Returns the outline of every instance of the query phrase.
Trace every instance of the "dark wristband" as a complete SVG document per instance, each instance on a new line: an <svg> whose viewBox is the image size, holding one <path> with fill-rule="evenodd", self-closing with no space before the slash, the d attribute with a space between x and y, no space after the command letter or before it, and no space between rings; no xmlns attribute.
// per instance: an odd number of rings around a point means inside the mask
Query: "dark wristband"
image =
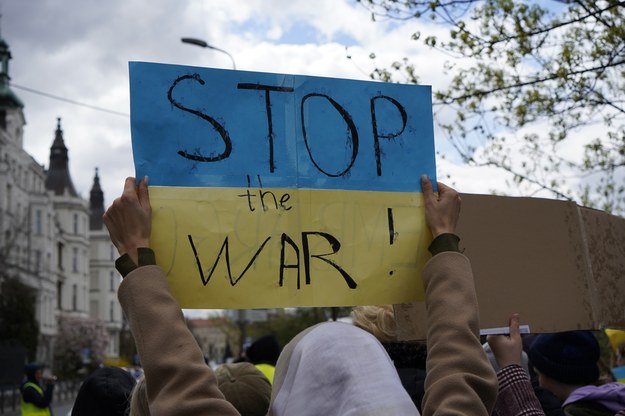
<svg viewBox="0 0 625 416"><path fill-rule="evenodd" d="M445 233L437 236L431 243L428 249L433 256L442 252L449 251L461 252L459 248L459 243L460 239L457 235L450 233Z"/></svg>
<svg viewBox="0 0 625 416"><path fill-rule="evenodd" d="M126 253L118 258L115 262L115 266L119 273L124 277L131 272L137 268L143 266L156 264L155 255L152 249L146 247L142 247L137 249L138 259L138 265L134 263L130 256Z"/></svg>

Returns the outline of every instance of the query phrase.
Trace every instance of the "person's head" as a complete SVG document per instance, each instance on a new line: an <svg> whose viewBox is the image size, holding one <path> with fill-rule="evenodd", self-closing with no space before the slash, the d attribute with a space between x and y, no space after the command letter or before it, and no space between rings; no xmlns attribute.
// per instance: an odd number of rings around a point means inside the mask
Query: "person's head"
<svg viewBox="0 0 625 416"><path fill-rule="evenodd" d="M130 403L130 407L129 416L150 416L150 413L146 389L145 376L141 376L134 388L132 392Z"/></svg>
<svg viewBox="0 0 625 416"><path fill-rule="evenodd" d="M270 334L259 338L248 347L246 351L246 355L250 362L254 364L269 364L275 366L281 351L279 344L275 336Z"/></svg>
<svg viewBox="0 0 625 416"><path fill-rule="evenodd" d="M395 342L397 338L396 331L396 322L392 305L368 305L366 306L357 306L352 309L351 316L354 325L372 334L381 342L386 343Z"/></svg>
<svg viewBox="0 0 625 416"><path fill-rule="evenodd" d="M252 364L248 362L239 362L241 363L225 364L221 365L215 370L218 386L220 390L228 401L240 412L242 416L265 416L267 413L271 396L271 385L268 379Z"/></svg>
<svg viewBox="0 0 625 416"><path fill-rule="evenodd" d="M571 391L577 387L596 383L599 378L599 369L597 363L600 357L600 346L594 334L589 331L570 331L566 332L538 335L529 350L529 359L537 373L540 385L553 393L563 401Z"/></svg>
<svg viewBox="0 0 625 416"><path fill-rule="evenodd" d="M92 372L82 383L77 395L71 414L73 416L125 416L128 408L132 391L136 383L134 377L129 373L121 368L113 367L101 367Z"/></svg>
<svg viewBox="0 0 625 416"><path fill-rule="evenodd" d="M33 362L26 365L25 368L25 374L27 381L37 383L42 379L43 375L43 367L41 364Z"/></svg>
<svg viewBox="0 0 625 416"><path fill-rule="evenodd" d="M319 415L340 413L345 415L368 414L417 414L416 406L402 385L393 363L379 341L371 334L353 325L337 322L326 322L307 329L298 334L284 349L277 363L272 393L271 411L273 416L314 414Z"/></svg>

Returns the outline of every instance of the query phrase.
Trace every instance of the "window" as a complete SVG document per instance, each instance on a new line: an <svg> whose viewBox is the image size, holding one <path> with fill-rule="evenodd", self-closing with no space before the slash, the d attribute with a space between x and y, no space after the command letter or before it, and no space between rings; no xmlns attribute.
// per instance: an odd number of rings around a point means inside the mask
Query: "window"
<svg viewBox="0 0 625 416"><path fill-rule="evenodd" d="M42 233L42 213L40 209L35 210L35 234L37 235L41 235Z"/></svg>
<svg viewBox="0 0 625 416"><path fill-rule="evenodd" d="M110 247L110 260L115 260L115 248L113 244L111 244Z"/></svg>
<svg viewBox="0 0 625 416"><path fill-rule="evenodd" d="M115 303L114 301L110 301L109 317L111 322L114 322L115 320Z"/></svg>
<svg viewBox="0 0 625 416"><path fill-rule="evenodd" d="M57 283L57 308L62 311L63 309L62 303L63 297L62 298L63 290L63 282L59 281Z"/></svg>
<svg viewBox="0 0 625 416"><path fill-rule="evenodd" d="M57 245L57 265L60 270L63 270L63 252L64 246L62 242L59 242Z"/></svg>
<svg viewBox="0 0 625 416"><path fill-rule="evenodd" d="M73 217L73 232L74 234L78 234L78 214L74 214Z"/></svg>
<svg viewBox="0 0 625 416"><path fill-rule="evenodd" d="M40 250L35 250L34 253L34 268L35 272L39 272L41 267L41 254L42 254Z"/></svg>
<svg viewBox="0 0 625 416"><path fill-rule="evenodd" d="M72 287L72 310L75 311L77 310L77 291L78 289L76 284L73 284Z"/></svg>
<svg viewBox="0 0 625 416"><path fill-rule="evenodd" d="M110 271L109 273L110 281L110 290L111 292L115 292L115 275L114 271Z"/></svg>
<svg viewBox="0 0 625 416"><path fill-rule="evenodd" d="M72 250L72 272L78 272L78 248L74 247Z"/></svg>

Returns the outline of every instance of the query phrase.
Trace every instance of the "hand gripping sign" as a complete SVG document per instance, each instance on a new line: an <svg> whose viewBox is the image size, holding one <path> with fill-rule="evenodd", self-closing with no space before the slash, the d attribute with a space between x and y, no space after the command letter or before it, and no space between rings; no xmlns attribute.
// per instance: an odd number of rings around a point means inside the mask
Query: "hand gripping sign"
<svg viewBox="0 0 625 416"><path fill-rule="evenodd" d="M149 176L153 219L152 243L158 263L167 274L172 292L183 308L254 308L300 306L332 306L407 302L423 298L420 270L429 257L427 249L431 236L425 225L419 177L426 173L435 181L435 165L430 87L302 76L212 69L131 61L130 71L132 143L137 177Z"/></svg>

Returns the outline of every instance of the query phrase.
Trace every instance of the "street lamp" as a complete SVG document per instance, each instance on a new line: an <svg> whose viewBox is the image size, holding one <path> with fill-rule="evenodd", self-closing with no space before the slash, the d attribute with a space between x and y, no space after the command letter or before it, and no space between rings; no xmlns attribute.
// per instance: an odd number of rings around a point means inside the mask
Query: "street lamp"
<svg viewBox="0 0 625 416"><path fill-rule="evenodd" d="M221 52L225 54L231 59L233 68L234 69L236 70L236 65L234 59L231 54L224 50L220 48L213 46L209 44L205 41L200 39L194 38L183 38L180 40L184 43L192 44L197 46L214 50Z"/></svg>

